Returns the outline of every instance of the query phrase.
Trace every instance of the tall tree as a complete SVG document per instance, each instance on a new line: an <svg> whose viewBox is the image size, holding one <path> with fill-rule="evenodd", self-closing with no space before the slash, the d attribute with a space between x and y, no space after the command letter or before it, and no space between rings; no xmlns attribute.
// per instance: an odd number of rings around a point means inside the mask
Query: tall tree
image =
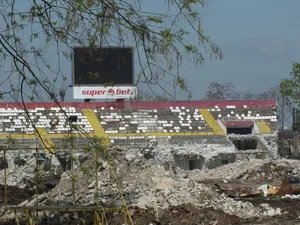
<svg viewBox="0 0 300 225"><path fill-rule="evenodd" d="M232 83L231 82L223 83L215 82L211 82L207 88L207 90L204 99L211 100L224 100L228 99L239 100L237 99L244 100L252 100L250 99L256 100L262 100L273 99L277 100L279 99L281 95L279 89L279 87L272 87L263 92L259 93L255 93L248 90L242 91L240 91L236 90L236 86Z"/></svg>
<svg viewBox="0 0 300 225"><path fill-rule="evenodd" d="M25 102L26 100L39 101L50 98L58 104L57 95L62 88L62 84L67 80L67 70L62 65L67 60L71 61L71 50L73 46L82 46L91 52L97 48L104 46L134 46L140 70L137 76L137 83L144 83L148 85L151 91L154 84L164 90L169 90L162 84L170 84L183 90L188 91L184 75L180 74L179 69L182 63L190 60L195 64L203 63L207 50L214 57L218 59L222 58L221 51L205 34L200 24L200 13L207 0L170 0L164 1L160 0L153 3L154 0L32 0L2 0L0 4L0 51L1 69L0 84L2 92L0 96L6 98L7 92L17 101ZM104 151L106 144L98 137L92 139L89 135L85 135L96 153L106 155L108 151ZM153 4L159 4L158 11L148 11L149 2ZM30 120L35 131L41 137L35 123ZM117 179L115 173L110 169L113 180ZM76 125L71 128L84 133ZM124 204L126 214L131 217ZM99 168L95 169L97 176ZM25 110L29 119L29 112ZM72 180L76 179L73 173ZM108 155L106 160L110 163ZM189 38L194 35L197 38ZM166 93L171 97L171 93ZM74 140L71 135L70 140Z"/></svg>
<svg viewBox="0 0 300 225"><path fill-rule="evenodd" d="M257 98L257 94L252 92L248 90L243 92L240 94L240 99L249 100L255 99Z"/></svg>
<svg viewBox="0 0 300 225"><path fill-rule="evenodd" d="M263 99L268 100L272 99L277 101L277 111L276 109L278 120L278 124L280 129L282 129L285 127L291 127L292 121L293 101L289 98L283 95L280 90L280 86L275 86L277 87L272 87L267 90L267 91L260 93L257 94L257 99Z"/></svg>
<svg viewBox="0 0 300 225"><path fill-rule="evenodd" d="M207 88L207 91L204 98L206 100L218 100L235 99L239 99L240 95L240 93L235 90L235 85L230 82L227 83L211 82Z"/></svg>
<svg viewBox="0 0 300 225"><path fill-rule="evenodd" d="M300 105L300 63L293 63L292 68L290 75L290 78L286 78L281 81L280 86L280 92L284 99L286 103L287 101L290 106L290 112L292 109L292 108ZM289 114L291 118L292 117L292 113L291 111ZM290 117L290 124L292 124L292 120Z"/></svg>
<svg viewBox="0 0 300 225"><path fill-rule="evenodd" d="M203 63L205 56L201 49L211 49L210 54L216 58L222 58L222 54L219 48L205 35L200 23L200 11L206 4L205 0L184 1L178 0L159 1L161 12L149 11L145 5L146 1L140 0L136 1L106 0L43 0L39 1L33 0L3 0L0 6L1 23L0 34L0 49L3 66L9 70L1 86L10 86L11 92L15 93L16 100L28 98L35 101L41 97L45 97L44 93L56 101L55 93L61 89L58 84L67 80L66 74L62 72L61 63L63 58L70 60L70 51L73 45L84 46L92 50L98 47L115 45L119 46L134 45L140 68L138 75L138 82L146 83L150 88L155 85L165 89L162 84L164 79L173 85L184 90L188 90L185 78L179 71L179 67L184 61L191 60L196 64ZM190 35L197 35L197 42L186 41ZM30 88L31 92L25 92L26 88Z"/></svg>
<svg viewBox="0 0 300 225"><path fill-rule="evenodd" d="M281 81L280 86L280 91L283 96L288 97L292 100L297 104L299 105L300 103L300 63L294 63L292 67L292 70L290 74L290 78L286 78Z"/></svg>

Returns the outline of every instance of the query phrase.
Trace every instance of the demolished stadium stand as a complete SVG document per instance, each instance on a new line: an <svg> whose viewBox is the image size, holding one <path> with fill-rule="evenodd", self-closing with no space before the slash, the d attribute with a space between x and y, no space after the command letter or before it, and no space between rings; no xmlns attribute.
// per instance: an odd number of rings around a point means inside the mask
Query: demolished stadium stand
<svg viewBox="0 0 300 225"><path fill-rule="evenodd" d="M0 103L0 138L3 142L8 137L15 138L24 143L36 143L36 131L38 131L43 141L44 148L50 148L59 145L61 139L65 138L67 134L79 132L71 129L71 122L75 126L80 127L81 131L91 135L95 135L106 138L111 143L121 145L128 145L138 147L151 139L163 139L173 142L177 140L179 141L200 140L202 136L207 138L212 137L220 139L228 134L249 134L274 133L276 130L277 119L276 112L276 101L270 100L248 100L244 101L236 100L226 100L222 101L208 101L132 102L81 102L63 103L57 104L53 102L29 103ZM32 124L35 123L35 130Z"/></svg>
<svg viewBox="0 0 300 225"><path fill-rule="evenodd" d="M257 184L268 187L264 182L271 182L269 178L278 180L279 174L294 170L283 166L293 161L272 161L265 160L268 153L269 139L263 139L277 136L276 101L192 101L190 102L132 102L110 103L32 103L26 103L26 109L16 103L0 104L0 137L4 144L8 144L12 141L22 152L14 151L9 148L2 148L4 165L0 173L5 184L3 201L6 208L10 204L8 190L12 190L11 186L26 187L35 181L36 195L8 209L18 218L16 211L25 212L27 219L37 211L50 213L50 211L60 212L59 217L61 221L63 211L75 211L83 214L98 210L95 204L97 195L104 202L114 202L118 193L124 194L125 200L136 207L143 207L142 203L163 206L158 198L152 203L152 198L161 192L160 198L175 204L189 203L194 204L201 201L201 206L225 210L230 210L235 216L239 211L242 218L249 212L258 219L254 206L248 202L242 205L240 199L257 194ZM113 183L111 168L101 160L101 168L97 165L98 159L90 152L82 152L76 159L80 164L80 157L85 160L82 167L74 170L67 155L59 154L46 154L44 148L59 151L63 149L70 151L74 150L72 146L66 147L64 142L73 131L79 137L74 147L88 145L86 137L94 135L104 137L111 143L118 145L108 149L115 158L114 164L121 180L122 192ZM155 149L156 158L148 154L143 148L145 144L154 140L166 142ZM87 174L85 164L96 171L94 179L92 172ZM255 155L256 161L248 158L243 162L239 161L250 154ZM294 188L287 185L283 187L294 194ZM207 170L231 163L236 163L209 171ZM72 124L78 126L82 133L72 128ZM251 183L256 192L248 192ZM33 150L22 151L27 146ZM40 137L36 133L32 123L36 127ZM43 178L44 183L40 183L39 177ZM172 156L164 159L160 156ZM51 172L47 169L51 163ZM138 148L132 151L129 147ZM258 195L261 200L261 191ZM86 160L88 155L91 160ZM181 144L187 142L193 144ZM125 210L125 206L119 209ZM78 176L78 180L73 178Z"/></svg>

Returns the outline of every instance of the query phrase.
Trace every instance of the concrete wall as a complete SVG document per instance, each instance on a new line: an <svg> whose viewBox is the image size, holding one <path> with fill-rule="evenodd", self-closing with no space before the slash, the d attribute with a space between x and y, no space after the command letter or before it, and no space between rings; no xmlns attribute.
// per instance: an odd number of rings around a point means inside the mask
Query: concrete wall
<svg viewBox="0 0 300 225"><path fill-rule="evenodd" d="M252 129L252 134L259 134L260 132L260 130L255 121L254 124L254 125Z"/></svg>
<svg viewBox="0 0 300 225"><path fill-rule="evenodd" d="M236 153L221 153L216 156L214 156L207 161L206 163L206 167L207 169L211 169L227 164L234 163L236 160Z"/></svg>
<svg viewBox="0 0 300 225"><path fill-rule="evenodd" d="M254 159L267 159L269 155L270 154L266 151L238 151L240 152L236 153L236 160L241 161L249 160Z"/></svg>
<svg viewBox="0 0 300 225"><path fill-rule="evenodd" d="M193 169L203 169L205 160L205 158L199 155L173 155L174 159L175 165L181 168L181 169L188 170L192 169L191 166L193 166Z"/></svg>
<svg viewBox="0 0 300 225"><path fill-rule="evenodd" d="M227 164L234 163L236 160L236 153L221 153L216 156L214 156L208 159L206 159L200 155L195 155L189 156L185 155L174 155L173 158L174 156L175 165L185 170L191 170L191 161L193 161L195 168L200 170L203 169L211 169Z"/></svg>
<svg viewBox="0 0 300 225"><path fill-rule="evenodd" d="M256 145L256 149L261 150L268 150L266 146L264 144L257 136L251 135L245 135L241 136L230 136L229 139L231 142L238 141L245 142L246 145L247 143L247 141L252 141L256 142L257 146ZM246 148L245 150L247 150Z"/></svg>
<svg viewBox="0 0 300 225"><path fill-rule="evenodd" d="M196 144L194 143L201 144L218 144L224 146L230 146L232 145L230 141L228 140L226 136L221 136L223 137L217 136L208 136L204 137L194 136L178 136L176 137L172 137L168 142L169 145L176 145L183 146L191 144Z"/></svg>

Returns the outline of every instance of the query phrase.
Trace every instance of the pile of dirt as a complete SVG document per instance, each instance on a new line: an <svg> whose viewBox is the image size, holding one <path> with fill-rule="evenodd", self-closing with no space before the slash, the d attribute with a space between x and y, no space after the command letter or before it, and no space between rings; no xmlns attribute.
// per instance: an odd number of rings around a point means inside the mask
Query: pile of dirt
<svg viewBox="0 0 300 225"><path fill-rule="evenodd" d="M156 218L156 213L152 210L147 210L135 209L132 217L134 224L139 225L145 224L162 225L172 225L178 224L187 225L210 224L226 225L231 224L241 224L249 221L246 219L242 219L234 215L230 215L225 213L221 210L215 210L212 208L208 208L200 209L195 207L190 204L180 205L175 207L171 207L161 212L159 218ZM121 224L125 221L123 220L122 215L114 216L114 217L110 224Z"/></svg>
<svg viewBox="0 0 300 225"><path fill-rule="evenodd" d="M158 164L153 160L147 160L142 155L130 153L130 158L127 152L119 149L113 150L114 156L114 168L118 183L117 185L112 177L109 165L104 161L98 162L101 167L98 172L100 180L98 184L100 197L99 201L106 205L109 204L118 206L122 206L122 201L118 191L120 190L129 205L136 206L142 209L166 209L190 203L196 207L207 208L212 207L216 210L220 209L227 213L245 218L253 217L259 214L259 211L249 203L240 202L224 196L217 192L210 185L199 183L185 176L188 171L175 170L177 171L166 170L164 166ZM77 179L75 183L75 204L88 206L96 203L95 194L96 186L95 175L78 170L74 172ZM65 172L61 177L59 184L44 196L39 204L44 205L54 204L59 205L66 205L73 201L72 186L72 178L69 173ZM92 170L95 160L93 159L85 162L84 166ZM198 173L203 173L199 170Z"/></svg>
<svg viewBox="0 0 300 225"><path fill-rule="evenodd" d="M293 170L294 169L287 164L286 165L277 163L275 162L268 162L255 170L249 171L247 171L241 174L237 179L247 180L249 182L263 183L265 182L272 183L283 179L288 176L292 174Z"/></svg>
<svg viewBox="0 0 300 225"><path fill-rule="evenodd" d="M201 224L210 225L238 225L242 224L253 225L263 224L267 225L297 224L298 221L299 223L298 214L288 213L275 217L264 217L242 218L232 215L224 213L222 210L215 210L212 208L205 208L199 209L190 204L180 205L175 207L171 207L162 211L157 216L157 212L152 209L129 208L134 225L146 225L150 224L155 225L175 225L179 224L186 225L197 225ZM67 225L77 225L82 219L82 214L69 213L68 216L68 220L60 214L56 214L53 218L45 217L41 217L36 225L58 225L62 224ZM124 224L124 213L106 213L105 216L107 224ZM93 224L94 219L93 214L85 214L85 218L86 224ZM12 225L16 222L12 219L5 221L0 221L0 225ZM299 207L299 203L293 202L290 207ZM21 221L20 225L25 225L25 221Z"/></svg>
<svg viewBox="0 0 300 225"><path fill-rule="evenodd" d="M119 148L110 149L112 162L115 173L113 173L109 164L105 159L99 159L96 164L95 158L89 158L81 165L76 168L73 175L68 171L57 177L52 174L43 176L43 186L46 192L40 196L39 206L55 205L60 206L66 206L71 204L75 196L75 205L92 206L98 199L104 207L118 207L123 205L119 192L121 192L129 207L135 224L151 224L155 225L164 224L273 224L283 224L284 220L291 222L298 221L298 214L289 204L296 208L300 206L295 202L288 202L282 199L275 203L266 198L261 200L236 198L242 193L251 193L261 185L279 183L288 175L300 175L300 161L294 160L278 160L274 161L262 160L244 161L226 165L210 170L199 170L185 171L179 168L158 163L156 159L147 159L141 152ZM44 217L39 224L77 224L83 214L73 214L51 213L48 218ZM10 191L15 190L9 195L10 205L27 204L35 204L34 194L26 189L17 189L9 188ZM109 224L124 224L124 213L107 213L106 217ZM99 198L96 200L96 192L97 188L96 175L98 178ZM72 193L72 181L75 177L75 194ZM86 214L87 220L93 220L93 215ZM13 218L13 213L7 213L5 218ZM0 205L3 206L3 198L0 198ZM99 165L97 172L95 165ZM1 195L4 188L0 188ZM30 184L28 178L26 184Z"/></svg>
<svg viewBox="0 0 300 225"><path fill-rule="evenodd" d="M27 188L22 189L15 186L8 186L7 189L7 196L8 204L11 205L17 205L27 199L31 198L35 193L33 190L30 190ZM4 185L0 185L0 206L3 206L5 203L5 189Z"/></svg>

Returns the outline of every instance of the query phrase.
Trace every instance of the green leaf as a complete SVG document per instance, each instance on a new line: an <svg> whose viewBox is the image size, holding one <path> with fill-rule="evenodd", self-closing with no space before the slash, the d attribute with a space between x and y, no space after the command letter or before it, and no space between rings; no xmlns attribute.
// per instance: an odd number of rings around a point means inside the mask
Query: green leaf
<svg viewBox="0 0 300 225"><path fill-rule="evenodd" d="M164 22L162 18L157 16L148 16L147 19L147 21L152 22L159 24L163 23Z"/></svg>

